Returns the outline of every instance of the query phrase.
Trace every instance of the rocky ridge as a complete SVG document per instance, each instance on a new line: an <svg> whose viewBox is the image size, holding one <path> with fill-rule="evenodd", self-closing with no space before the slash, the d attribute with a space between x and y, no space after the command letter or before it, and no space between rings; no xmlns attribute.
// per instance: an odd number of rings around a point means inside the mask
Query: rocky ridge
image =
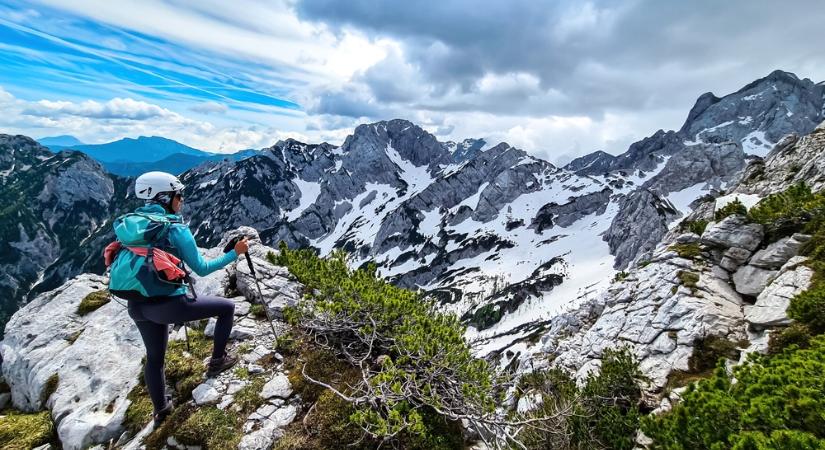
<svg viewBox="0 0 825 450"><path fill-rule="evenodd" d="M126 397L138 383L142 367L141 358L145 351L139 335L121 300L109 301L91 312L81 315L78 308L87 296L106 289L107 277L82 273L55 290L44 293L16 312L8 324L5 337L0 344L3 377L10 388L10 394L0 399L23 411L49 410L56 425L57 434L64 449L104 448L111 443L126 449L143 449L142 441L152 430L151 422L134 437L124 431L125 414L132 401ZM241 260L196 281L197 291L202 295L225 295L236 291L235 325L229 345L242 355L236 368L204 381L194 389L188 405L197 408L214 406L222 410L233 411L234 395L250 384L249 375L267 378L259 394L261 406L244 420L242 439L237 449L245 450L270 448L282 429L296 417L302 407L283 371L282 357L274 351L276 339L287 326L276 319L273 330L267 321L256 317L251 308L259 296L245 262ZM227 233L222 243L240 232L251 237L250 253L261 278L266 280L261 286L269 313L278 318L284 307L298 300L301 288L284 269L266 262L266 253L277 251L262 245L253 228L244 228ZM170 341L186 339L183 328L170 327ZM166 444L168 448L188 448L170 436ZM202 251L207 258L218 256L221 246ZM205 334L210 335L215 322L206 322Z"/></svg>
<svg viewBox="0 0 825 450"><path fill-rule="evenodd" d="M821 126L806 136L784 138L764 159L751 162L728 195L703 199L687 220L709 220L701 235L672 229L645 259L619 275L602 295L550 320L547 329L534 346L525 341L513 344L502 354L505 363L512 362L523 372L553 365L572 371L580 378L596 368L605 349L627 345L639 360L642 369L649 378L650 407L667 408L678 396L681 376L699 376L697 363L711 345L721 342L742 361L746 353L766 351L770 334L790 323L786 311L791 298L810 287L813 272L799 252L811 237L800 232L774 241L759 224L747 222L743 216L734 214L714 221L714 212L736 197L752 205L760 198L783 190L800 181L821 190L823 173L819 168L825 158L825 127ZM801 168L789 170L794 164Z"/></svg>

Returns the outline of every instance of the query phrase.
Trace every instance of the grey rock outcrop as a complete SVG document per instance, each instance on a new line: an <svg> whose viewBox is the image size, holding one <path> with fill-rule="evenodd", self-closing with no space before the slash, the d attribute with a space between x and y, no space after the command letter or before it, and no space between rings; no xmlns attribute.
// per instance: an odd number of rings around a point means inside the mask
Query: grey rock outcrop
<svg viewBox="0 0 825 450"><path fill-rule="evenodd" d="M801 263L806 259L802 257L795 257L782 267L773 281L759 295L754 305L748 305L744 306L745 318L753 327L760 329L782 325L790 323L786 311L791 299L808 288L813 276L813 270Z"/></svg>
<svg viewBox="0 0 825 450"><path fill-rule="evenodd" d="M716 223L709 224L702 236L701 241L705 244L725 248L736 247L751 251L755 250L761 242L763 237L763 227L759 224L749 223L745 217L740 215L731 215Z"/></svg>
<svg viewBox="0 0 825 450"><path fill-rule="evenodd" d="M0 352L3 358L2 372L10 387L14 406L26 412L49 408L57 423L57 433L65 449L82 449L94 443L117 439L122 431L121 426L129 402L125 395L137 384L143 350L139 334L122 303L112 301L82 317L77 312L80 303L87 295L106 288L108 279L94 275L80 275L56 290L41 295L17 312L8 323L4 339L0 344ZM47 384L53 386L53 394L47 391Z"/></svg>
<svg viewBox="0 0 825 450"><path fill-rule="evenodd" d="M761 293L777 274L777 270L770 270L748 265L741 267L734 273L732 277L736 290L742 295L755 296Z"/></svg>
<svg viewBox="0 0 825 450"><path fill-rule="evenodd" d="M679 212L674 208L672 204L655 193L646 189L640 189L631 193L621 200L619 204L619 212L614 218L609 228L604 235L604 239L608 244L611 252L615 257L614 267L618 269L625 268L638 256L652 250L665 234L668 228L668 223L679 216Z"/></svg>

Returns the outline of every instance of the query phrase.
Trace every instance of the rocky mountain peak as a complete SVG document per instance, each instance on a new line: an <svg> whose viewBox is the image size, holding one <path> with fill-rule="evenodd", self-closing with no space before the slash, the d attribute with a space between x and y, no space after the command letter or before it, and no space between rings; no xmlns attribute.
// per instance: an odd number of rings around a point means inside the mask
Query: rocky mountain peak
<svg viewBox="0 0 825 450"><path fill-rule="evenodd" d="M344 151L357 147L361 152L374 152L378 154L383 153L389 147L396 150L402 158L410 162L415 166L422 166L437 167L439 163L446 164L452 161L450 154L437 140L433 135L411 122L401 119L395 119L388 121L383 121L370 124L359 125L352 135L348 137L343 146Z"/></svg>

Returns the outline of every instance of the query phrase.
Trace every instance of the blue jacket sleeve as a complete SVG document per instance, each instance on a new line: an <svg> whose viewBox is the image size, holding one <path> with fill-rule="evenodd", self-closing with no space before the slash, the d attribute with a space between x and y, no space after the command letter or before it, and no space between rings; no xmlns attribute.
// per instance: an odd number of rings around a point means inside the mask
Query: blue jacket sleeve
<svg viewBox="0 0 825 450"><path fill-rule="evenodd" d="M219 257L211 260L205 260L199 252L194 237L188 227L184 226L175 226L171 231L168 238L178 251L181 259L189 268L199 276L205 276L224 267L238 258L234 249Z"/></svg>

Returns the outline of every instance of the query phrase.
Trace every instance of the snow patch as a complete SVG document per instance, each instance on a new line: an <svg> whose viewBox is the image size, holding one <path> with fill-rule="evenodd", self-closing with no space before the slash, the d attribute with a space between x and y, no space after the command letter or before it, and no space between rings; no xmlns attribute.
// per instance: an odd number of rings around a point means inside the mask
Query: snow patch
<svg viewBox="0 0 825 450"><path fill-rule="evenodd" d="M763 157L773 148L774 144L769 141L765 136L764 131L757 130L750 133L741 140L741 144L745 153Z"/></svg>
<svg viewBox="0 0 825 450"><path fill-rule="evenodd" d="M321 192L321 184L317 182L311 182L305 181L299 178L296 178L291 181L298 186L298 188L301 193L301 197L299 201L299 205L295 208L289 211L286 216L287 220L292 221L297 220L300 216L302 212L316 201Z"/></svg>
<svg viewBox="0 0 825 450"><path fill-rule="evenodd" d="M749 209L756 205L760 201L762 197L756 194L748 194L734 193L718 197L715 201L715 210L719 210L727 205L737 199L747 208Z"/></svg>

